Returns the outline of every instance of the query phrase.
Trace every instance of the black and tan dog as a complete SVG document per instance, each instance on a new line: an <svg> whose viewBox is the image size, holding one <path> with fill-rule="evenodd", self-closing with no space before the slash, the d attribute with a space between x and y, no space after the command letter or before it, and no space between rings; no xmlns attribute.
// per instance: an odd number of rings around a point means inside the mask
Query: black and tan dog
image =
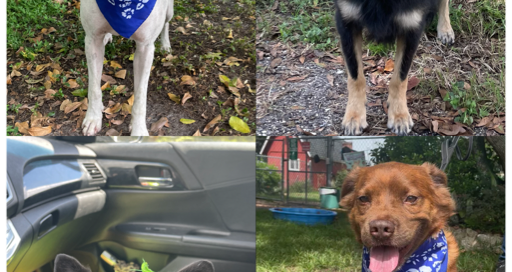
<svg viewBox="0 0 512 272"><path fill-rule="evenodd" d="M340 35L342 48L348 73L348 86L349 98L342 124L346 135L359 135L367 127L366 116L366 83L364 78L362 60L362 31L367 30L369 38L379 43L391 43L396 41L395 71L389 83L388 110L388 121L387 125L395 134L404 135L411 131L413 122L408 110L406 97L408 73L422 34L427 24L431 21L435 14L439 13L439 19L437 27L438 37L444 44L451 44L454 40L454 33L451 26L449 15L449 0L335 0L337 29Z"/></svg>

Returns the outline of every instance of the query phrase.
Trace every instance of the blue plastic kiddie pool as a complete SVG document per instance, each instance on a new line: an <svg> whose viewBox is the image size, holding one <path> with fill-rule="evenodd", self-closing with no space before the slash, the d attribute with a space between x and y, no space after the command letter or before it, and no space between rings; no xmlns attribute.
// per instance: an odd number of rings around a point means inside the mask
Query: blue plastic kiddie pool
<svg viewBox="0 0 512 272"><path fill-rule="evenodd" d="M336 212L326 210L309 208L272 208L268 209L273 213L274 218L294 222L300 224L312 225L321 224L327 225L332 223L334 219L337 214Z"/></svg>

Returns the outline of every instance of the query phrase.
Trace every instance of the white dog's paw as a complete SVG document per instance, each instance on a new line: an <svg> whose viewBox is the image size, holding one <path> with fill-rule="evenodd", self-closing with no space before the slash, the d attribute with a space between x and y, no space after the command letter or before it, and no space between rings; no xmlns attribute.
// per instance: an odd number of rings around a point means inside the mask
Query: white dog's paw
<svg viewBox="0 0 512 272"><path fill-rule="evenodd" d="M134 124L134 122L132 122L129 127L131 131L131 136L149 136L149 134L147 129L145 125L145 123L142 123Z"/></svg>
<svg viewBox="0 0 512 272"><path fill-rule="evenodd" d="M89 109L87 112L82 124L82 131L85 136L94 136L101 130L102 120L102 115L101 111L97 112L92 111L94 110Z"/></svg>
<svg viewBox="0 0 512 272"><path fill-rule="evenodd" d="M110 33L106 33L108 34L105 34L103 42L103 45L105 45L110 42L112 42L112 34Z"/></svg>
<svg viewBox="0 0 512 272"><path fill-rule="evenodd" d="M171 53L171 48L170 44L168 45L162 44L160 48L160 49L162 52Z"/></svg>

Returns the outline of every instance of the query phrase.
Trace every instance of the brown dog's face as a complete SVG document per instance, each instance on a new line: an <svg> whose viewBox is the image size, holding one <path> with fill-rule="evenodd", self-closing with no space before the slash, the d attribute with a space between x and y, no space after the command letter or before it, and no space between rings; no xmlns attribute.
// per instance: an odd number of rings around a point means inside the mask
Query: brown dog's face
<svg viewBox="0 0 512 272"><path fill-rule="evenodd" d="M349 219L358 241L365 245L370 251L370 269L374 272L386 271L390 272L401 266L410 255L430 236L435 235L443 228L447 220L454 213L455 205L446 186L447 182L446 175L433 165L426 163L420 166L411 165L394 162L389 162L370 167L358 168L350 172L343 184L341 205L349 210Z"/></svg>

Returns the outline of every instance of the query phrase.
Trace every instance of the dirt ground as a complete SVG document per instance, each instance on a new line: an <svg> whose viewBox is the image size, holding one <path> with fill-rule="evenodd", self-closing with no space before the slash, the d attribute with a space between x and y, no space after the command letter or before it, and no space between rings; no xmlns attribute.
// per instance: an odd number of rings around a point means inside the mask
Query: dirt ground
<svg viewBox="0 0 512 272"><path fill-rule="evenodd" d="M456 34L456 41L452 47L443 46L436 38L436 32L427 30L422 38L409 74L409 89L407 96L409 110L415 124L409 135L495 135L505 134L505 118L504 107L498 106L504 103L504 41L495 34L487 35L465 32ZM282 2L271 7L271 0L266 9L275 11L265 12L261 11L258 15L258 25L266 26L264 34L259 32L256 44L257 56L257 135L341 135L343 131L341 125L348 97L346 86L347 74L339 47L325 51L315 50L314 44L288 42L280 36L282 32L280 18L284 21L294 14L280 13L279 8L283 9ZM387 126L387 115L383 105L387 99L387 85L392 74L394 51L380 56L365 48L363 52L364 71L367 84L367 121L369 125L364 131L362 135L392 135ZM472 5L462 7L464 13L474 12ZM332 27L332 38L340 39ZM319 11L327 5L315 7Z"/></svg>
<svg viewBox="0 0 512 272"><path fill-rule="evenodd" d="M171 54L156 51L148 89L146 122L150 135L255 135L255 57L254 52L255 30L254 3L250 1L194 0L195 1L175 1L175 14L170 23ZM33 37L27 37L23 47L8 49L7 56L8 81L7 90L8 110L7 114L8 134L13 135L62 135L73 136L82 134L81 124L87 109L86 93L88 82L87 67L83 44L84 33L79 20L79 5L63 2L68 5L62 17L65 23L62 27L48 25L43 29L34 29ZM110 76L111 84L103 91L103 102L105 109L102 129L97 135L129 135L133 89L133 61L129 59L135 51L135 42L115 36L113 43L107 46L103 70L103 76ZM239 117L248 125L250 132L243 133L233 129L229 123L231 116ZM47 43L48 47L39 52L35 43ZM225 75L231 82L222 83L219 75ZM36 56L31 58L27 53L36 51ZM189 119L196 122L189 124L181 119ZM176 101L169 99L173 94ZM126 73L123 79L123 69Z"/></svg>

